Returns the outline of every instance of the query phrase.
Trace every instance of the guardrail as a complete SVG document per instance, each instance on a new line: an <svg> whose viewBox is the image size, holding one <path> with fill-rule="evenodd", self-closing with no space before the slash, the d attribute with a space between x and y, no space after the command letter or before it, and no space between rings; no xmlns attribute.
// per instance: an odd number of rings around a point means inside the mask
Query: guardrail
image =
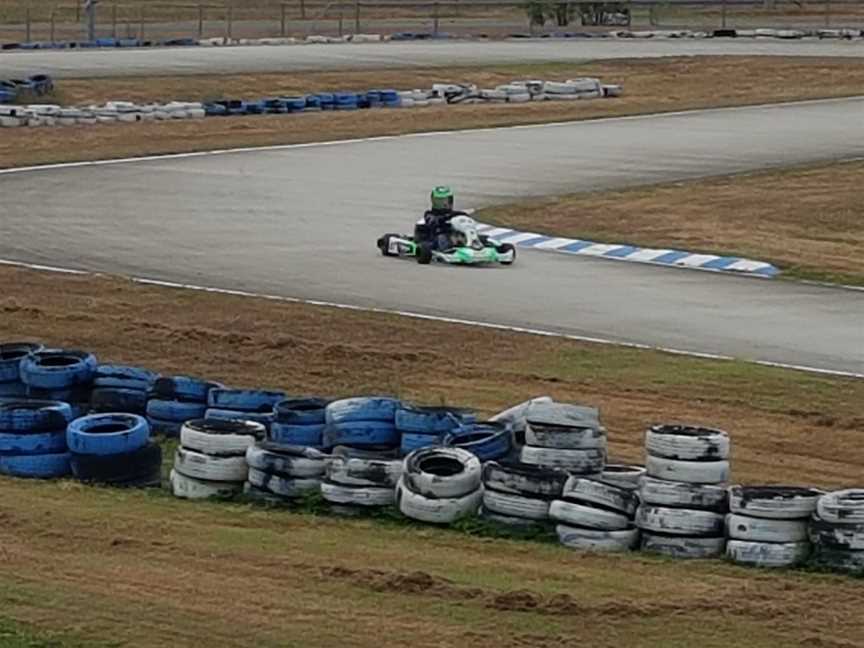
<svg viewBox="0 0 864 648"><path fill-rule="evenodd" d="M434 35L540 35L564 29L594 29L613 26L667 28L736 28L775 27L779 28L864 27L864 0L827 0L794 2L787 0L666 0L625 0L607 3L556 2L545 0L453 0L432 1L378 0L292 0L288 2L262 2L142 3L133 4L101 0L88 12L83 2L53 5L11 0L0 9L0 40L25 42L107 38L148 40L172 38L248 38L306 36L310 34L339 35L369 31L380 33L423 30Z"/></svg>

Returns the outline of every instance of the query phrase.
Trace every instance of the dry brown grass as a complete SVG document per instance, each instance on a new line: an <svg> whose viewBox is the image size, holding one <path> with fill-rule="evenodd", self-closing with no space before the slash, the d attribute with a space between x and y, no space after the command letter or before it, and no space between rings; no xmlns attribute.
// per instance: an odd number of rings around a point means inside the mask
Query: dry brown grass
<svg viewBox="0 0 864 648"><path fill-rule="evenodd" d="M864 163L856 161L808 168L732 176L619 191L590 192L543 201L490 208L478 214L481 219L529 231L549 232L555 235L609 242L625 242L644 246L730 254L771 261L795 277L826 278L864 285L864 221L861 217L861 179L864 175Z"/></svg>
<svg viewBox="0 0 864 648"><path fill-rule="evenodd" d="M264 511L244 505L181 502L165 496L90 488L70 483L0 479L0 615L46 631L64 630L86 639L85 643L133 646L405 646L407 637L415 646L548 647L587 642L598 647L731 646L857 646L864 638L859 583L839 577L759 572L708 561L676 562L641 556L590 556L548 544L474 538L440 530ZM725 427L732 433L734 478L750 482L787 482L839 486L860 482L864 453L862 446L864 382L822 377L781 370L555 340L382 315L135 285L121 280L67 276L0 267L0 339L34 337L51 344L91 348L104 361L135 362L162 371L183 371L239 385L279 386L293 393L338 394L387 391L422 401L473 404L487 412L538 393L601 407L615 457L640 460L643 429L653 421L686 420ZM429 368L447 365L445 374Z"/></svg>
<svg viewBox="0 0 864 648"><path fill-rule="evenodd" d="M177 77L138 79L63 80L60 85L62 103L77 104L124 98L137 101L229 97L259 98L263 96L322 90L380 87L423 87L442 80L473 82L486 86L524 77L559 79L590 75L600 77L605 83L622 83L626 94L619 99L515 105L433 107L402 111L381 110L352 113L257 116L189 122L86 126L58 129L4 131L0 144L0 168L24 165L236 147L294 143L425 131L564 121L677 110L864 94L864 69L855 60L727 57L703 57L601 62L578 65L505 66L482 70L461 68L225 76Z"/></svg>

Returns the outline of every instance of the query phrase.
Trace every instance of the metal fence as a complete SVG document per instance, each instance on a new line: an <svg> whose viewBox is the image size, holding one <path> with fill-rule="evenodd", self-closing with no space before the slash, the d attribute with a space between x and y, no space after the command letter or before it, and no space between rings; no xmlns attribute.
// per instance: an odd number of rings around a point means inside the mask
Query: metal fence
<svg viewBox="0 0 864 648"><path fill-rule="evenodd" d="M52 41L111 37L147 39L229 37L234 38L303 37L313 34L389 33L410 31L436 34L504 36L510 34L535 34L566 31L591 31L625 25L631 28L692 29L776 27L781 28L864 28L864 0L828 0L791 2L787 0L668 0L622 0L613 11L599 12L603 19L598 26L595 12L588 21L579 10L589 3L498 0L396 1L324 0L298 0L251 3L237 0L216 3L98 2L90 25L83 0L65 4L33 3L27 0L4 0L0 9L0 41ZM530 19L542 12L545 22Z"/></svg>

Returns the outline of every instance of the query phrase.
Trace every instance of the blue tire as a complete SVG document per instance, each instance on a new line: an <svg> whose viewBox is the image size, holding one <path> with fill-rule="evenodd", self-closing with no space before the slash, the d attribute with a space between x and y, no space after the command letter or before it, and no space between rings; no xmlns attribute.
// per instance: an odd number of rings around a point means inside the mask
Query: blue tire
<svg viewBox="0 0 864 648"><path fill-rule="evenodd" d="M77 454L104 455L130 453L146 445L150 436L150 427L147 420L140 416L129 414L96 414L77 419L70 423L67 429L67 443L70 450Z"/></svg>
<svg viewBox="0 0 864 648"><path fill-rule="evenodd" d="M322 447L322 437L325 426L323 423L317 424L287 424L279 422L272 422L268 438L273 442L285 445L293 445L315 447L317 448Z"/></svg>
<svg viewBox="0 0 864 648"><path fill-rule="evenodd" d="M161 435L170 438L178 438L183 424L183 422L167 421L148 416L147 419L151 429L151 433L155 435Z"/></svg>
<svg viewBox="0 0 864 648"><path fill-rule="evenodd" d="M325 421L329 424L341 424L345 423L377 421L394 424L396 410L401 404L399 400L385 397L355 397L333 401L328 404L325 410Z"/></svg>
<svg viewBox="0 0 864 648"><path fill-rule="evenodd" d="M22 359L20 368L22 381L30 387L49 390L61 390L88 383L92 381L97 364L95 356L86 352L74 350L42 350L27 355Z"/></svg>
<svg viewBox="0 0 864 648"><path fill-rule="evenodd" d="M338 445L361 446L398 446L400 442L400 436L393 423L378 421L357 421L345 423L327 425L322 435L322 446L331 447Z"/></svg>
<svg viewBox="0 0 864 648"><path fill-rule="evenodd" d="M512 433L510 426L502 423L487 422L478 424L471 429L449 434L442 440L445 446L460 448L471 452L482 461L486 461L498 459L505 457L510 452Z"/></svg>
<svg viewBox="0 0 864 648"><path fill-rule="evenodd" d="M209 408L204 412L203 419L228 420L242 420L251 421L262 424L268 429L272 423L274 416L272 413L251 412L235 410L215 408Z"/></svg>
<svg viewBox="0 0 864 648"><path fill-rule="evenodd" d="M157 398L167 400L185 400L206 403L210 389L224 387L223 385L188 376L175 376L171 377L159 377L154 381L152 392Z"/></svg>
<svg viewBox="0 0 864 648"><path fill-rule="evenodd" d="M22 359L31 353L39 351L43 349L42 345L38 343L26 342L14 343L6 343L0 344L0 383L13 382L20 382L20 367Z"/></svg>
<svg viewBox="0 0 864 648"><path fill-rule="evenodd" d="M151 389L157 377L156 373L143 368L120 365L104 364L97 367L94 376L93 385L98 387L145 390Z"/></svg>
<svg viewBox="0 0 864 648"><path fill-rule="evenodd" d="M286 393L278 391L231 389L219 388L210 390L208 397L208 406L212 408L272 414L275 404L285 399Z"/></svg>
<svg viewBox="0 0 864 648"><path fill-rule="evenodd" d="M147 406L147 395L145 391L130 389L106 388L97 388L92 391L90 403L90 411L94 413L110 412L121 413L145 414Z"/></svg>
<svg viewBox="0 0 864 648"><path fill-rule="evenodd" d="M35 400L44 400L80 404L89 402L91 395L91 390L89 386L81 385L66 389L47 390L27 386L27 398Z"/></svg>
<svg viewBox="0 0 864 648"><path fill-rule="evenodd" d="M27 400L26 399L0 402L0 431L7 432L40 432L64 429L73 418L72 408L68 403L53 401Z"/></svg>
<svg viewBox="0 0 864 648"><path fill-rule="evenodd" d="M21 398L26 396L27 391L27 387L23 382L19 382L0 382L0 399L11 398Z"/></svg>
<svg viewBox="0 0 864 648"><path fill-rule="evenodd" d="M67 476L71 474L70 459L71 455L67 452L49 454L13 456L9 455L0 455L0 474L19 477L47 479Z"/></svg>
<svg viewBox="0 0 864 648"><path fill-rule="evenodd" d="M170 421L182 423L189 420L203 418L207 409L205 404L197 402L186 402L170 400L153 399L147 400L146 411L147 416L166 421Z"/></svg>
<svg viewBox="0 0 864 648"><path fill-rule="evenodd" d="M65 427L54 431L30 433L24 433L0 432L0 454L21 455L30 455L60 453L67 452Z"/></svg>
<svg viewBox="0 0 864 648"><path fill-rule="evenodd" d="M436 435L417 433L402 433L401 438L400 451L403 456L408 454L413 451L421 448L439 446L441 445L441 438Z"/></svg>
<svg viewBox="0 0 864 648"><path fill-rule="evenodd" d="M279 402L274 406L275 420L281 424L292 425L311 425L316 424L323 425L325 421L325 409L329 402L325 399L311 398L299 398L297 399L286 399Z"/></svg>
<svg viewBox="0 0 864 648"><path fill-rule="evenodd" d="M400 431L418 434L444 434L449 433L466 424L471 424L477 419L471 410L458 408L440 407L419 407L404 404L396 410L395 417L396 426Z"/></svg>

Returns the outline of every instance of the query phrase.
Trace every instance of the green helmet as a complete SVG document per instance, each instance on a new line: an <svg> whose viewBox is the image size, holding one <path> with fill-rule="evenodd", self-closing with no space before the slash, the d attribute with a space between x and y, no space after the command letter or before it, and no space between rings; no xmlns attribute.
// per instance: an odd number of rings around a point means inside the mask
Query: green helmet
<svg viewBox="0 0 864 648"><path fill-rule="evenodd" d="M454 195L450 187L444 186L436 186L431 193L431 203L433 209L452 209L454 202Z"/></svg>

